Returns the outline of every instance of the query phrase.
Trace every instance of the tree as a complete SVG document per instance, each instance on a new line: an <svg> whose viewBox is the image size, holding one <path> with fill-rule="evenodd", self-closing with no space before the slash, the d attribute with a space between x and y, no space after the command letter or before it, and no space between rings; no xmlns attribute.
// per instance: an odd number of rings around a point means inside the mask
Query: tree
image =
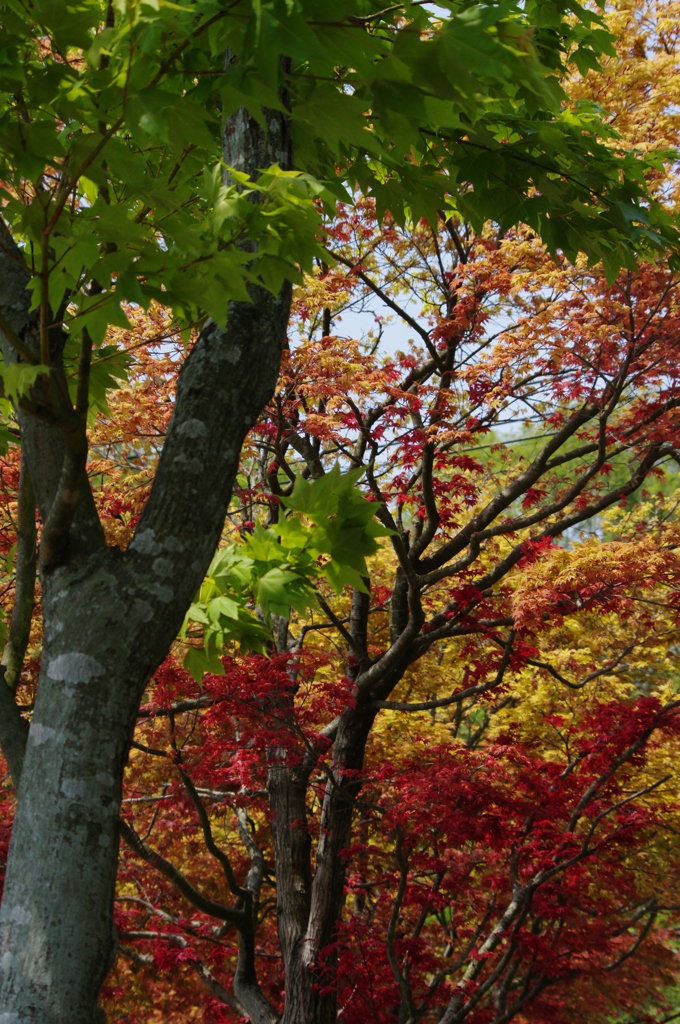
<svg viewBox="0 0 680 1024"><path fill-rule="evenodd" d="M329 14L322 4L232 3L42 5L30 9L8 0L2 4L0 172L3 205L0 308L8 430L16 417L21 443L16 593L10 628L0 739L18 793L0 921L3 971L0 1010L7 1021L93 1021L99 989L113 956L112 910L122 778L140 699L176 635L219 542L245 436L275 389L289 314L291 283L325 256L319 216L354 182L399 224L436 223L438 209L462 266L471 254L458 232L462 216L480 231L489 217L504 231L519 220L539 232L551 251L603 260L611 282L622 263L633 271L636 253L676 243L673 219L646 189L644 161L621 150L597 110L561 108L565 54L585 71L612 45L597 16L578 6L539 2L487 8L474 4L434 18L417 3L381 10L358 0ZM424 433L411 438L415 483L402 488L407 504L422 486L423 514L394 520L368 460L368 479L400 560L390 605L391 647L371 656L366 634L367 596L357 579L349 620L350 676L358 694L324 738L333 743L333 785L325 791L322 829L327 846L309 890L308 834L293 824L304 819L309 770L278 746L269 784L276 854L281 864L278 922L286 980L285 1022L335 1019L334 985L318 987L310 968L336 928L345 880L340 853L347 845L366 741L376 715L414 658L463 630L470 615L485 631L509 622L486 592L528 553L523 540L494 565L491 544L483 576L448 584L454 570L477 561L482 541L545 521L538 544L633 492L672 448L673 372L670 351L661 370L653 338L606 355L605 384L595 375L567 387L553 439L458 531L439 511L432 473L447 449ZM155 300L170 308L186 341L192 325L201 329L184 364L149 496L127 550L108 545L87 476L88 414L106 381L105 328L126 328L125 303L145 308ZM467 429L448 408L461 319L448 283L448 305L435 333L420 331L428 352L365 417L357 406L356 463L375 451L377 421L418 415L413 388L437 391L431 426L461 443L487 419ZM27 644L35 573L33 503L40 514L41 666L29 736L12 693ZM224 920L238 923L244 957L235 979L236 998L255 1021L274 1016L253 975L249 931L257 881L257 868ZM563 444L579 435L590 469L536 512L498 521L523 494L533 503ZM610 439L616 453L634 445L635 466L614 496L599 484ZM650 389L669 373L672 382L656 404L643 395L635 419L617 409L625 389L643 370ZM314 434L288 425L294 410L285 403L274 443L287 449L297 436L315 448ZM448 592L432 615L420 589L436 582ZM281 716L291 715L294 681L277 693ZM334 583L355 568L345 540ZM366 284L370 267L360 252L355 279ZM577 500L579 511L557 521L548 517ZM480 377L476 406L493 390ZM306 941L311 901L314 935ZM308 470L320 476L321 457Z"/></svg>
<svg viewBox="0 0 680 1024"><path fill-rule="evenodd" d="M483 511L530 462L536 473L542 430L552 435L600 373L609 382L628 360L627 380L606 421L604 459L600 444L601 417L562 446L532 483L525 478L501 530L513 543L500 588L484 595L473 584L500 563L491 544L450 574L455 583L426 591L430 621L416 635L402 699L381 701L389 725L374 725L354 765L338 764L335 748L310 767L307 757L324 725L356 732L357 705L368 718L378 703L331 685L341 677L362 680L352 642L363 628L367 653L379 666L395 601L394 561L380 554L371 561L371 604L365 628L359 617L361 591L339 600L322 583L322 621L303 618L277 639L295 660L296 698L282 722L281 701L289 686L291 665L225 660L226 677L206 676L202 692L171 663L157 679L142 717L129 797L140 833L163 824L153 847L215 896L220 892L200 825L202 805L239 879L247 879L255 837L265 866L254 954L274 1018L291 972L268 968L279 947L268 917L275 873L279 926L295 911L290 891L320 898L323 883L351 856L350 909L327 917L313 984L330 1020L337 1011L334 957L338 957L339 1008L347 1019L405 1019L421 1012L474 1020L571 1020L637 1012L672 967L658 921L674 898L662 878L676 854L667 839L675 811L658 796L672 756L674 652L676 570L668 488L620 508L644 449L631 461L630 440L661 443L673 459L675 314L673 273L650 264L609 286L598 271L550 260L530 231L477 238L462 224L419 225L411 232L377 222L369 201L333 225L334 242L354 273L321 271L297 297L295 312L308 341L293 348L269 416L250 439L234 519L247 534L258 519L278 525L295 464L320 480L340 452L350 465L363 456L390 508L403 510L391 529L417 543L428 520L422 441L433 436L439 446L438 474L432 483L442 542ZM153 856L128 833L132 852L123 871L119 928L126 955L176 973L188 964L224 1007L234 1005L225 981L246 962L203 915L193 914L153 866ZM381 326L367 347L332 335L333 316L368 293L402 316L416 335L456 345L458 391L437 418L441 387L425 351L381 364L374 350ZM243 623L220 611L219 600L243 600L243 581L216 568L203 594L205 618L231 637L246 636ZM288 799L307 765L304 830L296 816L268 821L266 780L279 784L276 750L289 762ZM569 818L582 799L597 800L582 825L581 843L613 815L612 830L584 862L560 857ZM314 638L335 632L340 650L328 671L314 663L316 689L296 663ZM485 332L483 319L509 297L520 319L499 341ZM528 432L516 446L487 434L516 403ZM318 842L314 880L294 877L290 846L306 849L308 830ZM451 728L475 751L484 735L503 739L482 760L436 744ZM149 990L167 1013L185 1013L200 997L185 980L184 1001L169 998L160 974ZM519 845L504 832L526 785L534 816ZM543 857L565 882L550 892L530 888L532 857ZM555 759L574 789L569 810L560 810ZM363 452L358 429L369 417L381 392L384 399ZM670 742L644 735L652 714L667 722ZM284 558L292 597L300 563L291 544ZM634 757L637 763L616 796L603 790ZM399 303L399 294L416 294L426 309L422 320ZM614 701L594 704L588 688L606 682ZM494 928L507 912L513 926L510 950ZM399 714L427 730L427 741L413 749L412 731ZM458 819L445 808L449 791L468 803ZM432 621L441 607L454 613L438 627L451 631L432 638ZM513 856L522 866L520 900L512 900ZM248 579L252 597L261 599L260 582L272 559ZM317 853L333 840L348 854L332 861ZM222 823L221 807L237 797L233 829ZM470 965L466 941L492 940ZM591 521L602 539L579 538L574 528ZM466 974L462 1000L443 983ZM652 687L666 706L633 699ZM351 832L339 792L354 798ZM467 242L463 267L452 229ZM484 767L492 772L498 790L485 789ZM550 539L567 531L572 544L558 547ZM169 764L181 749L183 775ZM255 559L261 535L244 548ZM492 907L488 889L504 893ZM312 646L328 660L329 644ZM446 290L456 290L452 316ZM628 65L637 91L640 71ZM426 384L411 390L418 370Z"/></svg>

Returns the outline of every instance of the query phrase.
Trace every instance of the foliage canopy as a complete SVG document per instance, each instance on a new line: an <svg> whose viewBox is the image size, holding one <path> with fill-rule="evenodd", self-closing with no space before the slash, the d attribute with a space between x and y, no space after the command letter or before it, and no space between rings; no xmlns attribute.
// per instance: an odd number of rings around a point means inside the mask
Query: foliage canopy
<svg viewBox="0 0 680 1024"><path fill-rule="evenodd" d="M0 2L0 319L5 447L0 460L0 574L9 621L0 738L9 768L0 806L7 897L0 908L0 1018L91 1024L100 982L109 1019L275 1024L475 1024L660 1021L677 977L677 806L680 385L677 242L678 8L674 0L619 1L610 12L559 0L380 4L309 0ZM42 862L27 854L35 834Z"/></svg>

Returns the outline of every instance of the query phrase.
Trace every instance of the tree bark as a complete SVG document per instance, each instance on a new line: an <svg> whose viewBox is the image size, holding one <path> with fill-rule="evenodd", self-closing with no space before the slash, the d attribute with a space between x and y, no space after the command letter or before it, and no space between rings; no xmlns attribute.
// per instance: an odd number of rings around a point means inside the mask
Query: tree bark
<svg viewBox="0 0 680 1024"><path fill-rule="evenodd" d="M274 391L286 332L292 290L286 284L278 297L253 287L251 303L232 303L225 329L209 320L180 372L176 403L149 500L127 552L106 548L87 480L71 528L67 553L56 568L41 568L44 629L42 667L24 761L14 756L18 799L0 915L0 1024L93 1024L100 986L110 965L114 946L112 911L118 852L118 822L124 768L141 696L152 672L166 655L219 542L244 438ZM237 150L244 155L242 167L252 174L274 162L292 167L290 132L286 116L272 111L266 137L252 119L240 111L225 131L225 160L236 163ZM22 442L43 523L53 503L65 454L60 429L20 413ZM27 276L5 231L0 257L0 311L22 338L33 330L25 287Z"/></svg>
<svg viewBox="0 0 680 1024"><path fill-rule="evenodd" d="M307 826L307 813L306 802L310 768L304 764L290 765L285 750L270 751L271 761L268 784L270 808L272 812L272 837L274 849L276 878L277 926L285 980L285 1008L295 1001L295 993L300 989L303 948L311 904L311 839ZM297 1017L301 1024L307 1024L307 1017Z"/></svg>
<svg viewBox="0 0 680 1024"><path fill-rule="evenodd" d="M360 773L363 767L366 743L376 712L351 709L340 717L335 738L331 766L332 778L327 781L319 831L315 868L304 934L296 934L296 941L290 944L286 965L285 1008L280 1024L335 1024L337 1013L337 995L335 985L336 966L333 954L325 962L319 957L323 950L332 943L343 908L346 865L343 853L350 845L353 813L357 796L361 788ZM280 856L277 848L277 903L280 907L283 901L278 894L280 871L279 866ZM289 907L284 907L287 920L297 926ZM290 846L295 841L291 835Z"/></svg>
<svg viewBox="0 0 680 1024"><path fill-rule="evenodd" d="M36 568L36 521L35 498L25 455L21 457L17 517L17 545L14 601L8 638L2 656L2 664L5 668L5 681L13 693L16 691L29 641L35 594Z"/></svg>

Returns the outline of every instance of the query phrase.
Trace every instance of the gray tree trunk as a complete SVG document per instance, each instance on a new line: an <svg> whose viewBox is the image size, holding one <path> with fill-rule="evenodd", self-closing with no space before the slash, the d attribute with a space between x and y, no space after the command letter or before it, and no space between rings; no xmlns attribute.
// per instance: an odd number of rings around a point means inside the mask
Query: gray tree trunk
<svg viewBox="0 0 680 1024"><path fill-rule="evenodd" d="M149 500L128 551L106 548L88 484L84 479L67 551L59 566L41 571L45 641L35 709L25 750L21 720L9 688L0 682L0 742L9 760L18 798L0 918L0 1024L93 1024L101 984L113 958L112 912L118 853L118 824L123 772L140 699L152 672L166 655L219 542L244 438L275 389L290 307L290 286L277 297L253 288L251 304L232 304L226 328L208 321L181 371L175 408ZM267 136L241 111L225 127L224 158L252 174L276 161L285 168L293 165L288 119L270 111ZM21 413L22 446L43 523L56 496L65 447L59 430ZM6 231L0 247L0 312L29 343L35 326L28 314L27 275Z"/></svg>

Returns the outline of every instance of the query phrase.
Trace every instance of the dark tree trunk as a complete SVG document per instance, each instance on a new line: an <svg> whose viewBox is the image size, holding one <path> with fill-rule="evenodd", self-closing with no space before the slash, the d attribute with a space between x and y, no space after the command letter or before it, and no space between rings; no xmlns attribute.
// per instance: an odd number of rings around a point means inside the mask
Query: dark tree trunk
<svg viewBox="0 0 680 1024"><path fill-rule="evenodd" d="M333 941L343 908L346 862L342 852L350 845L353 814L361 787L361 779L366 743L375 716L374 712L352 710L344 713L338 722L331 764L333 779L327 781L319 831L315 870L308 901L309 913L302 932L302 897L290 905L280 895L277 899L279 914L279 934L291 932L296 938L290 943L286 959L285 1006L281 1024L332 1024L336 1019L335 960L333 956L327 959L323 951ZM288 841L290 851L298 841L289 827ZM277 891L279 883L279 861L283 856L277 848ZM290 779L289 794L295 792L295 783Z"/></svg>

